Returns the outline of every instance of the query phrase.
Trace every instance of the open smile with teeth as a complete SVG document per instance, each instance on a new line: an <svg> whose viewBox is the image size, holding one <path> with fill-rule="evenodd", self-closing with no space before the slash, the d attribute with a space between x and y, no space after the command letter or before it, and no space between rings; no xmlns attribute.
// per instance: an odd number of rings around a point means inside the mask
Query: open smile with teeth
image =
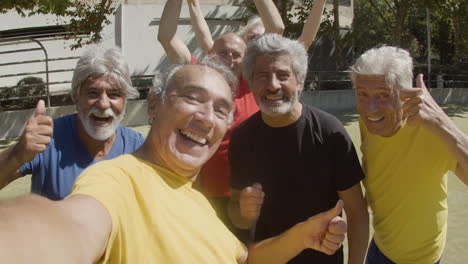
<svg viewBox="0 0 468 264"><path fill-rule="evenodd" d="M101 116L94 114L92 114L91 113L90 118L96 122L101 123L108 123L112 122L113 118L112 116L106 116L108 115L102 116Z"/></svg>
<svg viewBox="0 0 468 264"><path fill-rule="evenodd" d="M368 120L372 122L379 122L383 120L385 118L383 117L367 117Z"/></svg>
<svg viewBox="0 0 468 264"><path fill-rule="evenodd" d="M209 141L205 138L201 136L195 134L189 131L181 130L179 130L180 134L186 138L187 138L196 143L200 145L206 145L208 142Z"/></svg>
<svg viewBox="0 0 468 264"><path fill-rule="evenodd" d="M279 101L284 99L284 98L283 94L269 94L265 96L265 99L268 101Z"/></svg>

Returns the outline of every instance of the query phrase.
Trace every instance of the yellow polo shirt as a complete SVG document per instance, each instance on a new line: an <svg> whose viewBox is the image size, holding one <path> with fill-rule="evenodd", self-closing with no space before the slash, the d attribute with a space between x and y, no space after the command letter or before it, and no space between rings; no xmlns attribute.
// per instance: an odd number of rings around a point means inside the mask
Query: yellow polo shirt
<svg viewBox="0 0 468 264"><path fill-rule="evenodd" d="M383 137L370 134L364 124L360 121L360 126L362 138L363 167L366 177L363 182L366 190L366 198L373 212L374 239L381 252L394 262L400 264L428 263L433 264L441 258L446 239L447 219L447 183L446 174L448 170L455 171L457 161L440 139L434 134L420 126L411 126L405 125L392 137Z"/></svg>
<svg viewBox="0 0 468 264"><path fill-rule="evenodd" d="M102 263L237 263L237 259L245 253L246 248L224 225L219 219L209 203L202 194L192 188L192 181L186 179L167 170L127 154L112 160L99 162L85 170L75 183L71 195L82 194L92 196L102 203L109 213L112 220L112 229Z"/></svg>

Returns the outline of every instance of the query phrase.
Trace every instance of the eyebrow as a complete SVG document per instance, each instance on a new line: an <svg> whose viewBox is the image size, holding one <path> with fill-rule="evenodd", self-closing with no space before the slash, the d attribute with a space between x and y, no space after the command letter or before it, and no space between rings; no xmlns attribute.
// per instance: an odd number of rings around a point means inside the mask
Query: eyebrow
<svg viewBox="0 0 468 264"><path fill-rule="evenodd" d="M208 95L207 89L205 87L194 84L189 84L191 85L184 86L182 89L182 91L194 91L199 93L203 93L204 95ZM231 108L233 104L233 101L227 100L225 98L221 98L221 104L227 106L225 107ZM230 91L232 90L230 89L229 89Z"/></svg>

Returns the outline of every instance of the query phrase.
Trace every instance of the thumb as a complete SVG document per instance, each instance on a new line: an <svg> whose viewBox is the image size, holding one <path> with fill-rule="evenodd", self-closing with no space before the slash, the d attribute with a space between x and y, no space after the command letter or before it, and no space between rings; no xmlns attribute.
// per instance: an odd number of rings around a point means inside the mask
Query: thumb
<svg viewBox="0 0 468 264"><path fill-rule="evenodd" d="M255 183L251 186L254 188L258 190L262 191L262 185L259 183Z"/></svg>
<svg viewBox="0 0 468 264"><path fill-rule="evenodd" d="M424 82L423 77L424 77L423 74L419 74L416 79L416 87L424 89L427 89Z"/></svg>
<svg viewBox="0 0 468 264"><path fill-rule="evenodd" d="M39 115L44 115L45 113L45 104L43 100L39 100L36 106L35 113L34 112L34 117L41 116Z"/></svg>
<svg viewBox="0 0 468 264"><path fill-rule="evenodd" d="M343 207L343 201L341 200L339 200L334 208L331 209L323 213L324 214L323 217L328 221L332 220L332 219L341 214Z"/></svg>

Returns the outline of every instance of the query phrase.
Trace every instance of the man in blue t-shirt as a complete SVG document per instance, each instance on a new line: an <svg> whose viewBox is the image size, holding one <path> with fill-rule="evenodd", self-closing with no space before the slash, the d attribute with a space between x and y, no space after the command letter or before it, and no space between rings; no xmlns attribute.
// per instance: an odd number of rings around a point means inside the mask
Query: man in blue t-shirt
<svg viewBox="0 0 468 264"><path fill-rule="evenodd" d="M114 48L106 49L98 44L85 51L77 63L72 80L72 98L76 105L77 113L53 120L50 116L45 115L45 106L42 100L37 103L34 116L30 118L17 144L0 153L0 189L16 179L27 174L32 174L31 191L54 200L60 200L68 195L77 176L87 167L101 160L112 159L122 154L134 152L145 140L142 135L132 130L119 125L124 116L127 98L138 97L138 91L132 87L128 67L119 50Z"/></svg>

